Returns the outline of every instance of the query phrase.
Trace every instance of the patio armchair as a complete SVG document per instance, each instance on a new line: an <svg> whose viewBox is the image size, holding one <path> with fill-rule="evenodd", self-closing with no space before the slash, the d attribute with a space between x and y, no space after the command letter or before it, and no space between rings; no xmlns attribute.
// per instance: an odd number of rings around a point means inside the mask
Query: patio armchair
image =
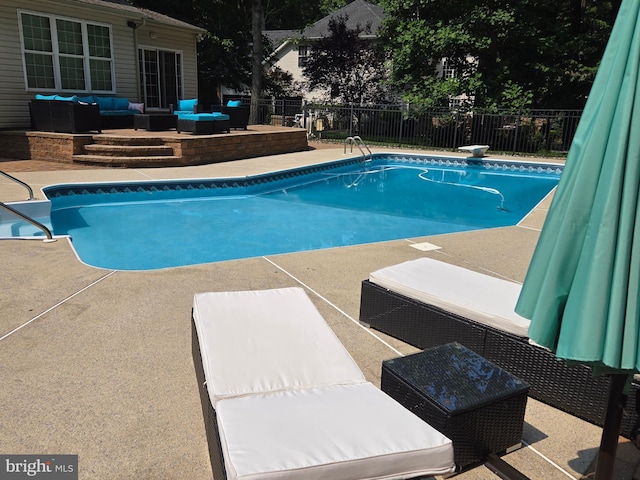
<svg viewBox="0 0 640 480"><path fill-rule="evenodd" d="M238 292L210 292L195 295L192 314L193 355L214 479L250 479L254 480L339 478L343 480L409 478L450 473L454 470L452 442L368 381L301 287Z"/></svg>
<svg viewBox="0 0 640 480"><path fill-rule="evenodd" d="M184 114L208 113L202 104L201 105L196 97L192 99L186 99L178 100L176 105L170 103L170 112L175 115L179 117Z"/></svg>
<svg viewBox="0 0 640 480"><path fill-rule="evenodd" d="M219 105L211 105L211 112L220 112L230 116L230 128L239 129L247 130L249 120L250 110L248 106L244 106L241 104L241 100L229 100L225 106Z"/></svg>
<svg viewBox="0 0 640 480"><path fill-rule="evenodd" d="M429 258L421 258L371 272L369 279L363 281L361 288L360 322L421 349L458 342L531 385L529 396L599 426L604 424L608 398L609 376L594 376L591 368L585 365L569 365L557 359L552 351L530 342L527 336L529 321L516 314L514 310L521 288L519 284L490 276ZM629 439L635 436L638 425L636 401L640 387L636 379L632 385L622 423L621 434Z"/></svg>

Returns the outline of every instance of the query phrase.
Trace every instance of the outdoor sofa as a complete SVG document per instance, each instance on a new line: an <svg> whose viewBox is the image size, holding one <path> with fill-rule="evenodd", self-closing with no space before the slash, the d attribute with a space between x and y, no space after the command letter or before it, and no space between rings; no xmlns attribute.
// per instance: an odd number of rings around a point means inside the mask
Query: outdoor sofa
<svg viewBox="0 0 640 480"><path fill-rule="evenodd" d="M35 99L30 101L29 106L31 125L31 129L35 131L69 133L80 133L93 131L101 132L101 121L98 105L85 105L70 101L58 100Z"/></svg>
<svg viewBox="0 0 640 480"><path fill-rule="evenodd" d="M94 130L128 128L133 128L133 116L144 112L144 103L132 103L128 98L112 96L98 96L94 95L82 96L74 95L70 96L37 94L30 104L32 128L43 131L67 132L74 133ZM57 114L53 126L47 123L47 108ZM71 117L66 125L60 112L67 112Z"/></svg>
<svg viewBox="0 0 640 480"><path fill-rule="evenodd" d="M571 366L557 359L552 351L531 342L527 336L529 321L516 314L514 310L521 288L519 284L429 258L421 258L371 272L369 279L362 281L359 322L419 348L424 349L457 341L531 385L529 396L599 426L604 424L610 379L606 376L594 376L591 368L580 364ZM635 436L638 419L636 407L640 386L636 379L632 384L622 422L621 435L630 438Z"/></svg>
<svg viewBox="0 0 640 480"><path fill-rule="evenodd" d="M233 479L269 480L338 478L342 480L369 479L398 479L452 473L455 467L452 442L368 381L302 288L283 288L274 290L199 293L194 296L192 316L192 338L193 356L214 479Z"/></svg>

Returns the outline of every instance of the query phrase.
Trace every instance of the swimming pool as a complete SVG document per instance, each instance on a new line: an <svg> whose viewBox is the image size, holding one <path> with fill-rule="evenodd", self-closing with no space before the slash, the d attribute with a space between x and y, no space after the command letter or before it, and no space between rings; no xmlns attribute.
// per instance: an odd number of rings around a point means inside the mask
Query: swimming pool
<svg viewBox="0 0 640 480"><path fill-rule="evenodd" d="M51 224L55 235L69 235L81 261L96 267L123 270L146 270L415 237L517 224L557 184L562 166L415 155L377 154L368 162L355 158L257 176L234 178L50 186L42 190L51 201Z"/></svg>

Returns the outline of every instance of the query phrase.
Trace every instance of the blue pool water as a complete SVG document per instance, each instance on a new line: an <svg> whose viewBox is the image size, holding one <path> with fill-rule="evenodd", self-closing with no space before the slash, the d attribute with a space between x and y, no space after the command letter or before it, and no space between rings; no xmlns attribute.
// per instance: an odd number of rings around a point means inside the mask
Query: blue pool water
<svg viewBox="0 0 640 480"><path fill-rule="evenodd" d="M51 186L43 190L52 203L51 221L55 235L69 235L80 258L91 266L122 270L145 270L407 238L517 224L558 182L561 167L499 162L473 161L443 157L385 155L365 164L353 159L247 178Z"/></svg>

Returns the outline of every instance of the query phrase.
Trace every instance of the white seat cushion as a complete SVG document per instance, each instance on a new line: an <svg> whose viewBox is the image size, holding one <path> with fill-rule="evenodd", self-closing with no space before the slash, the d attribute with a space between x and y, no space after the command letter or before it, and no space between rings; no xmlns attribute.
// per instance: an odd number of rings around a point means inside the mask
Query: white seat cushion
<svg viewBox="0 0 640 480"><path fill-rule="evenodd" d="M306 480L325 479L398 479L424 475L437 475L452 472L454 468L453 449L451 441L370 383L361 383L273 393L219 400L216 411L225 466L228 480L243 479L259 480L302 479Z"/></svg>
<svg viewBox="0 0 640 480"><path fill-rule="evenodd" d="M528 337L529 320L515 313L515 306L521 290L521 285L429 258L421 258L384 268L371 273L369 279L373 283L426 304L430 304L442 309L489 326L523 337Z"/></svg>
<svg viewBox="0 0 640 480"><path fill-rule="evenodd" d="M301 287L268 290L231 292L213 292L196 294L194 298L193 315L201 352L204 372L210 399L214 408L221 398L291 389L328 385L365 382L365 376Z"/></svg>

